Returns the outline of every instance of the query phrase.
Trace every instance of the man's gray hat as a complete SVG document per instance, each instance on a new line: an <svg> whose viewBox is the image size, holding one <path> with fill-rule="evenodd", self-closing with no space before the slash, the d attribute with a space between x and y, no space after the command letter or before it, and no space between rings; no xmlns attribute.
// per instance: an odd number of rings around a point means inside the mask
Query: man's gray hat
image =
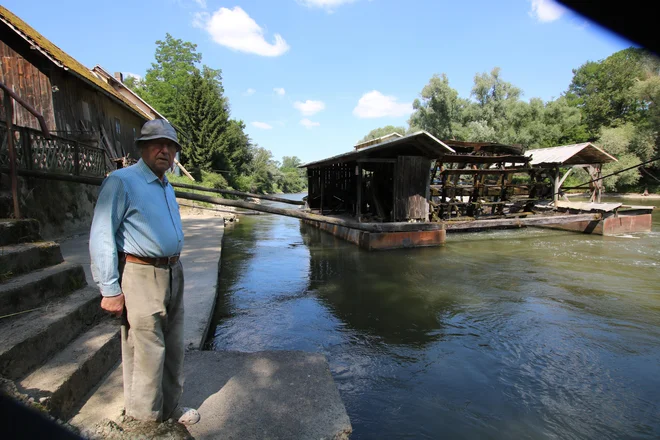
<svg viewBox="0 0 660 440"><path fill-rule="evenodd" d="M163 119L156 119L145 122L141 129L141 136L135 141L136 145L140 146L140 143L145 141L163 138L173 141L176 145L178 150L182 148L178 141L177 133L176 132L170 123Z"/></svg>

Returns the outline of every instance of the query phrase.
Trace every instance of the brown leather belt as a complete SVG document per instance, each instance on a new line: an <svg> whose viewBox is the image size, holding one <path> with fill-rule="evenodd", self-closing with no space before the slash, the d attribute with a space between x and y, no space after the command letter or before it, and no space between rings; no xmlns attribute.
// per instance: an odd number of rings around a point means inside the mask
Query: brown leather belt
<svg viewBox="0 0 660 440"><path fill-rule="evenodd" d="M168 257L140 257L120 252L118 254L120 260L132 263L144 265L163 266L170 266L176 264L179 260L179 255L172 256Z"/></svg>

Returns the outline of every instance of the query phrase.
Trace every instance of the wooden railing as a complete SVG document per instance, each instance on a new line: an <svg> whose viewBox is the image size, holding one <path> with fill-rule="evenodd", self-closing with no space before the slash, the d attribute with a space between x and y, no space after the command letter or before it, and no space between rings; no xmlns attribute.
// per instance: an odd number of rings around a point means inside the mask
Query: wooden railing
<svg viewBox="0 0 660 440"><path fill-rule="evenodd" d="M68 174L79 176L97 176L102 177L109 171L105 150L70 139L51 135L47 137L41 132L31 128L14 126L12 132L16 155L16 167L20 169ZM8 144L7 127L5 123L0 123L0 168L10 167Z"/></svg>

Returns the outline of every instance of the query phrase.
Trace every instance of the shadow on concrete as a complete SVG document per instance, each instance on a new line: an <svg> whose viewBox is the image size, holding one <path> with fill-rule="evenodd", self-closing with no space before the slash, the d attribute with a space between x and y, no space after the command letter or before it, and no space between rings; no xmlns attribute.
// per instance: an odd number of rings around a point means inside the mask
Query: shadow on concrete
<svg viewBox="0 0 660 440"><path fill-rule="evenodd" d="M202 352L191 352L186 355L185 371L186 381L181 401L183 405L197 407L202 418L199 424L188 427L190 432L197 439L226 438L246 439L251 438L290 439L346 438L351 431L350 422L331 376L325 357L318 354L290 351L274 351L250 353L206 351Z"/></svg>

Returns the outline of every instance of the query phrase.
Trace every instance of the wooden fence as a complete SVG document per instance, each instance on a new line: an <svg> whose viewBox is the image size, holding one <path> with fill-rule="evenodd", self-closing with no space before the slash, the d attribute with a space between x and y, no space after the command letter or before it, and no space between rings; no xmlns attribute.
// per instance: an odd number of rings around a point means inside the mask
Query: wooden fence
<svg viewBox="0 0 660 440"><path fill-rule="evenodd" d="M22 169L80 176L103 176L111 170L109 160L106 154L105 150L87 145L77 141L52 135L46 138L42 132L26 127L14 126L12 131L16 153L17 168ZM7 126L4 122L0 124L0 168L9 167L9 154L7 142Z"/></svg>

